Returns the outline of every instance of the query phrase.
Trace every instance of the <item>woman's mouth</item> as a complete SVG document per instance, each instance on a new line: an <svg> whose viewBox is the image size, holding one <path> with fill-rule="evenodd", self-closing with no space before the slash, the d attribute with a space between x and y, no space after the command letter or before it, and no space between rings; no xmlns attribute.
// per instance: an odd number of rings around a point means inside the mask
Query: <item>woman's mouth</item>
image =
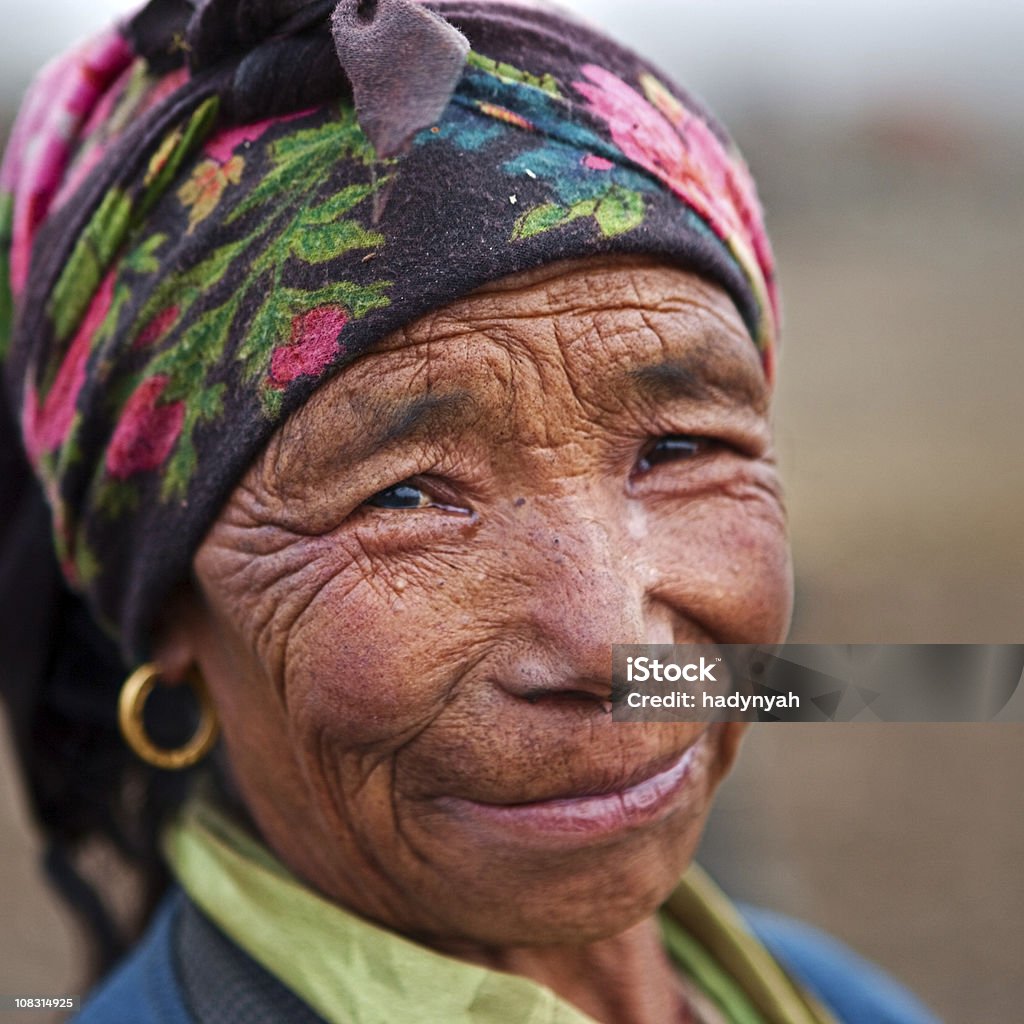
<svg viewBox="0 0 1024 1024"><path fill-rule="evenodd" d="M674 812L689 789L696 769L702 767L702 752L704 745L700 738L668 767L614 791L565 796L529 802L511 803L489 803L456 797L445 797L438 800L439 805L467 823L474 823L487 830L512 831L519 840L554 840L556 844L577 839L586 841L615 834L658 822Z"/></svg>

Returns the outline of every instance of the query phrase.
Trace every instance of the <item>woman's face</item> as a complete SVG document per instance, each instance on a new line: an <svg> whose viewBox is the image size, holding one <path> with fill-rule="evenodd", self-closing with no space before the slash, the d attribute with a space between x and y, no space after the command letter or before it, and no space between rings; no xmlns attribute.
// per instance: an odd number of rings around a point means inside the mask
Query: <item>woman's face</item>
<svg viewBox="0 0 1024 1024"><path fill-rule="evenodd" d="M714 790L734 756L740 726L616 723L609 712L612 643L777 642L785 634L791 607L791 577L783 507L771 445L768 392L753 343L725 292L685 272L645 261L610 261L558 266L500 283L417 322L347 368L286 423L231 498L194 559L196 591L159 648L169 674L195 659L215 696L236 784L266 840L290 866L330 898L395 929L442 946L465 942L506 945L588 941L619 932L651 913L671 890L694 851Z"/></svg>

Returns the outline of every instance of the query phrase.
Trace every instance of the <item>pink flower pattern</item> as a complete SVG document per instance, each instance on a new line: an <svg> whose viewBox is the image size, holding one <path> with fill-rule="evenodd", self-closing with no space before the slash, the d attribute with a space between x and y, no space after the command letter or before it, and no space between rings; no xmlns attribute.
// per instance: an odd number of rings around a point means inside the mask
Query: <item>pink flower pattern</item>
<svg viewBox="0 0 1024 1024"><path fill-rule="evenodd" d="M315 108L310 108L299 112L266 119L253 123L230 128L218 132L209 139L203 149L204 155L222 165L227 163L239 147L246 143L254 142L261 138L271 127L308 116Z"/></svg>
<svg viewBox="0 0 1024 1024"><path fill-rule="evenodd" d="M137 350L144 349L154 344L161 339L174 324L179 316L179 309L178 305L173 305L156 314L153 318L140 332L132 346Z"/></svg>
<svg viewBox="0 0 1024 1024"><path fill-rule="evenodd" d="M157 375L146 380L138 387L125 404L106 453L106 471L115 479L124 480L139 473L159 469L170 454L181 432L185 415L185 403L178 401L160 405L160 399L169 381L168 375Z"/></svg>
<svg viewBox="0 0 1024 1024"><path fill-rule="evenodd" d="M349 319L348 311L339 306L327 306L293 317L289 343L275 349L271 358L269 381L271 388L280 389L303 375L319 375L340 353L339 335Z"/></svg>
<svg viewBox="0 0 1024 1024"><path fill-rule="evenodd" d="M27 279L32 246L37 229L48 212L64 176L82 125L113 82L119 78L135 57L120 32L112 29L50 65L41 73L15 126L0 175L0 189L17 197L14 214L10 277L12 289L17 297L23 290Z"/></svg>
<svg viewBox="0 0 1024 1024"><path fill-rule="evenodd" d="M40 405L35 388L27 387L22 419L22 426L27 450L33 462L37 463L42 455L55 451L67 440L75 413L78 396L86 378L86 368L93 339L109 313L112 304L115 274L107 275L93 299L68 349L45 399Z"/></svg>
<svg viewBox="0 0 1024 1024"><path fill-rule="evenodd" d="M728 245L764 301L777 316L777 301L774 288L774 265L768 240L760 221L754 186L740 160L730 154L704 121L690 112L660 83L648 74L642 83L650 100L606 69L590 63L580 68L586 80L573 83L590 110L607 124L613 140L626 157L658 178L704 219L714 232Z"/></svg>
<svg viewBox="0 0 1024 1024"><path fill-rule="evenodd" d="M583 166L591 170L600 171L606 171L610 170L615 166L613 162L603 157L589 153L582 160Z"/></svg>

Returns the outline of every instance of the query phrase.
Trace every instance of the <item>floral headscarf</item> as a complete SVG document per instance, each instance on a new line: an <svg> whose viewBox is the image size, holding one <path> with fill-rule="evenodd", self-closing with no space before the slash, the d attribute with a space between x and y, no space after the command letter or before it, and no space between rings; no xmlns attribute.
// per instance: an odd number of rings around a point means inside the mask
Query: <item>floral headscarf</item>
<svg viewBox="0 0 1024 1024"><path fill-rule="evenodd" d="M590 28L538 6L464 0L349 2L289 0L155 0L129 23L90 42L50 67L29 92L0 174L0 346L8 410L46 497L62 574L132 661L144 655L153 618L235 484L276 428L329 376L397 328L493 279L557 260L607 253L652 254L706 275L732 295L771 378L778 317L772 260L752 180L721 127L694 100L639 58Z"/></svg>

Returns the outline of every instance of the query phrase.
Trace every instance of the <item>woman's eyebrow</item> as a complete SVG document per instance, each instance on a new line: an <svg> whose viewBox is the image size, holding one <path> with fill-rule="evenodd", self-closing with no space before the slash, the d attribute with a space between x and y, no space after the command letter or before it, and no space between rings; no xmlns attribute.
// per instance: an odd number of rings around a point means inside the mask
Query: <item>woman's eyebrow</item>
<svg viewBox="0 0 1024 1024"><path fill-rule="evenodd" d="M478 397L470 390L460 390L442 393L431 392L387 406L373 402L372 415L368 416L369 426L356 445L348 450L354 461L367 456L387 446L421 432L425 429L453 432L472 418L478 417L480 413Z"/></svg>
<svg viewBox="0 0 1024 1024"><path fill-rule="evenodd" d="M767 387L747 365L738 365L734 359L710 358L704 352L695 352L688 356L671 358L661 362L629 370L625 375L629 384L645 398L662 401L684 399L695 402L725 402L732 406L752 407L759 409L767 405Z"/></svg>

